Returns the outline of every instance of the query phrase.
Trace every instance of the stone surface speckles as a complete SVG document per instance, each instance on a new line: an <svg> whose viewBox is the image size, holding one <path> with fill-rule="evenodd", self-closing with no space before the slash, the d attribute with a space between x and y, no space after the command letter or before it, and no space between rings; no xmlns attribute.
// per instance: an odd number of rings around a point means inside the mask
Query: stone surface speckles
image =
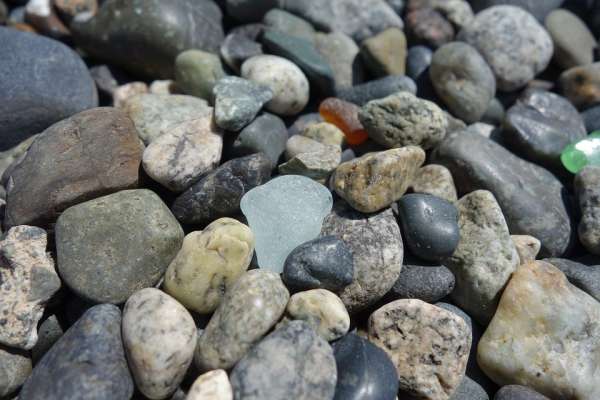
<svg viewBox="0 0 600 400"><path fill-rule="evenodd" d="M264 104L273 98L273 93L269 87L244 79L236 77L225 77L218 81L214 87L213 91L215 98L215 121L218 126L229 131L239 131L253 120Z"/></svg>

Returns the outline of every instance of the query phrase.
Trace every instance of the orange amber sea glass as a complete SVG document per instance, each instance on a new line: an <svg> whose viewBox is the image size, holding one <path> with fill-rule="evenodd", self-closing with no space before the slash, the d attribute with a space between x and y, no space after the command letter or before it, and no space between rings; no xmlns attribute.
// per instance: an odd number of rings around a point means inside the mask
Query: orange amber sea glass
<svg viewBox="0 0 600 400"><path fill-rule="evenodd" d="M350 146L363 144L368 139L368 135L358 118L358 113L361 108L356 105L337 98L327 98L321 102L319 109L319 113L324 120L338 127L343 132L346 137L346 141Z"/></svg>

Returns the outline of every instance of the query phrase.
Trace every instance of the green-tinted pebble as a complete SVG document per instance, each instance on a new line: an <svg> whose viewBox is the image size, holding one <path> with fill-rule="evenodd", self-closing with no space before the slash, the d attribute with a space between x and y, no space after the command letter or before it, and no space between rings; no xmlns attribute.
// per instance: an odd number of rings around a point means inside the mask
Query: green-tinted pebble
<svg viewBox="0 0 600 400"><path fill-rule="evenodd" d="M600 131L594 131L587 138L571 144L564 149L561 155L561 159L562 163L567 170L575 174L577 173L587 165L600 165Z"/></svg>

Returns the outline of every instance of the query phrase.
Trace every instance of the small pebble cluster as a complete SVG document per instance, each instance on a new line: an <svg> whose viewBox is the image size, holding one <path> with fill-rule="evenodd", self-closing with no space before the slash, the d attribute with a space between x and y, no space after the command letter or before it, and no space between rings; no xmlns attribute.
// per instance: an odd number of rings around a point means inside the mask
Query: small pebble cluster
<svg viewBox="0 0 600 400"><path fill-rule="evenodd" d="M0 0L0 400L600 400L600 61L600 0Z"/></svg>

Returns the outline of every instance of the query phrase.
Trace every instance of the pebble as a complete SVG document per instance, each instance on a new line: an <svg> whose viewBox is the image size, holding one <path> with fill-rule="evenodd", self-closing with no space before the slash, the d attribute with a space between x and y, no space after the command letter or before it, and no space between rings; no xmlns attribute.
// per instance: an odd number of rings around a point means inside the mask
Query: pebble
<svg viewBox="0 0 600 400"><path fill-rule="evenodd" d="M302 175L318 181L324 181L334 171L341 161L341 148L338 146L323 144L313 140L314 144L312 145L313 149L308 152L302 152L293 156L285 163L279 165L278 169L280 174L285 175ZM288 141L292 140L291 137Z"/></svg>
<svg viewBox="0 0 600 400"><path fill-rule="evenodd" d="M203 175L217 167L221 159L223 144L222 133L216 125L211 113L197 119L185 121L169 130L151 142L144 151L142 161L145 172L154 180L174 192L182 192L188 188Z"/></svg>
<svg viewBox="0 0 600 400"><path fill-rule="evenodd" d="M502 291L506 283L519 264L519 258L501 209L494 196L490 191L478 190L463 196L458 202L460 237L457 248L451 257L446 260L446 264L452 271L456 278L456 284L451 296L454 302L482 325L486 325L494 315Z"/></svg>
<svg viewBox="0 0 600 400"><path fill-rule="evenodd" d="M561 88L563 95L574 105L579 108L585 108L594 105L600 101L600 62L587 65L574 67L563 72L560 76L558 83Z"/></svg>
<svg viewBox="0 0 600 400"><path fill-rule="evenodd" d="M556 171L564 171L560 158L562 152L569 144L585 138L587 134L583 120L574 106L566 99L554 93L538 90L529 91L514 105L507 111L503 125L503 139L513 151L526 159Z"/></svg>
<svg viewBox="0 0 600 400"><path fill-rule="evenodd" d="M195 380L190 389L185 400L233 400L233 391L227 375L227 372L221 369L210 371L201 375Z"/></svg>
<svg viewBox="0 0 600 400"><path fill-rule="evenodd" d="M367 141L368 135L358 117L358 113L361 108L352 103L336 98L327 98L320 103L319 108L319 113L323 120L336 126L344 133L347 143L352 146L361 145Z"/></svg>
<svg viewBox="0 0 600 400"><path fill-rule="evenodd" d="M586 166L575 176L574 185L581 212L581 221L579 222L578 231L579 240L588 251L593 254L600 255L600 221L597 217L599 207L597 201L600 191L599 185L600 183L600 167L596 166Z"/></svg>
<svg viewBox="0 0 600 400"><path fill-rule="evenodd" d="M407 76L401 75L392 75L386 77L373 80L345 89L338 90L336 95L339 99L362 106L373 100L381 99L399 92L408 92L412 94L416 94L417 88L415 82Z"/></svg>
<svg viewBox="0 0 600 400"><path fill-rule="evenodd" d="M199 338L195 356L195 362L198 368L203 371L221 368L228 369L234 366L238 369L241 364L237 362L244 357L249 350L254 349L263 336L275 325L282 315L289 299L289 294L278 275L270 271L259 269L255 269L244 273L226 293L219 307L212 316L203 333ZM235 390L233 373L231 379ZM272 365L286 365L277 363Z"/></svg>
<svg viewBox="0 0 600 400"><path fill-rule="evenodd" d="M312 23L316 29L328 32L341 31L359 42L380 32L390 27L403 28L403 22L399 15L383 0L307 0L302 2L290 1L283 2L283 7L294 14L298 15Z"/></svg>
<svg viewBox="0 0 600 400"><path fill-rule="evenodd" d="M302 132L302 136L309 137L307 138L313 139L323 144L342 147L345 143L345 137L343 132L336 126L330 123L324 122L320 122L307 126Z"/></svg>
<svg viewBox="0 0 600 400"><path fill-rule="evenodd" d="M220 55L224 62L234 71L239 74L241 66L247 59L263 54L262 45L254 40L240 33L231 33L225 37L220 49Z"/></svg>
<svg viewBox="0 0 600 400"><path fill-rule="evenodd" d="M519 257L520 263L521 264L527 263L535 260L541 248L541 244L539 240L534 237L527 235L510 235Z"/></svg>
<svg viewBox="0 0 600 400"><path fill-rule="evenodd" d="M336 91L343 89L348 88L363 81L365 73L359 58L359 48L352 38L341 32L322 33L318 31L314 39L315 46L317 50L330 66L332 70Z"/></svg>
<svg viewBox="0 0 600 400"><path fill-rule="evenodd" d="M396 367L400 390L417 397L430 400L447 400L464 378L471 341L471 333L467 324L462 318L446 310L419 300L409 299L391 302L376 310L369 318L369 340L386 352Z"/></svg>
<svg viewBox="0 0 600 400"><path fill-rule="evenodd" d="M494 400L551 400L546 397L535 391L525 386L515 385L508 385L502 387L496 394Z"/></svg>
<svg viewBox="0 0 600 400"><path fill-rule="evenodd" d="M398 391L398 379L394 365L385 352L367 340L353 333L349 333L333 344L338 376L334 400L394 400Z"/></svg>
<svg viewBox="0 0 600 400"><path fill-rule="evenodd" d="M228 161L213 171L207 174L176 198L171 207L173 213L180 222L187 224L207 225L218 218L235 216L240 213L240 202L245 193L256 187L266 183L270 178L272 166L268 158L262 152Z"/></svg>
<svg viewBox="0 0 600 400"><path fill-rule="evenodd" d="M102 304L90 308L55 344L35 367L32 374L25 383L19 395L19 400L32 400L37 399L60 400L80 398L83 394L88 400L104 400L109 398L116 400L128 400L133 396L134 387L125 356L121 336L121 312L115 305Z"/></svg>
<svg viewBox="0 0 600 400"><path fill-rule="evenodd" d="M438 262L452 255L459 241L458 213L456 208L452 203L432 195L415 193L404 195L398 202L398 213L404 239L411 253L425 260Z"/></svg>
<svg viewBox="0 0 600 400"><path fill-rule="evenodd" d="M293 136L302 134L303 131L310 126L324 121L321 115L317 112L313 112L304 114L303 114L294 119L293 123L289 126L288 131L288 137L290 138Z"/></svg>
<svg viewBox="0 0 600 400"><path fill-rule="evenodd" d="M571 284L577 287L596 299L596 300L600 301L600 266L594 265L593 266L587 265L567 259L557 258L548 258L543 260L559 269L567 278Z"/></svg>
<svg viewBox="0 0 600 400"><path fill-rule="evenodd" d="M407 146L381 152L369 153L363 156L341 164L335 171L331 178L331 187L337 194L348 202L352 207L361 212L368 213L375 212L388 207L405 193L418 169L423 163L425 159L425 153L420 147L412 146Z"/></svg>
<svg viewBox="0 0 600 400"><path fill-rule="evenodd" d="M465 376L460 384L453 393L449 400L491 400L486 392L478 383L471 379L467 376Z"/></svg>
<svg viewBox="0 0 600 400"><path fill-rule="evenodd" d="M566 147L561 154L560 159L566 170L574 174L578 174L580 172L587 166L598 166L600 163L600 153L598 150L598 144L600 141L600 132L593 132L584 139L578 141L570 144Z"/></svg>
<svg viewBox="0 0 600 400"><path fill-rule="evenodd" d="M334 236L344 241L352 253L354 264L354 273L352 283L342 289L339 295L350 314L360 311L373 304L383 297L392 287L400 275L404 253L401 234L393 213L389 208L374 214L365 215L352 209L346 203L339 201L335 206L333 210L324 220L321 236Z"/></svg>
<svg viewBox="0 0 600 400"><path fill-rule="evenodd" d="M256 252L259 266L278 273L282 273L285 260L292 250L299 245L315 238L319 235L324 218L330 212L332 205L332 197L330 192L322 185L306 177L295 175L287 175L278 177L261 186L252 189L243 196L240 205L256 238Z"/></svg>
<svg viewBox="0 0 600 400"><path fill-rule="evenodd" d="M496 5L477 13L472 23L465 27L459 34L457 39L466 42L476 48L487 62L496 77L496 82L498 90L510 92L523 87L548 65L553 53L553 45L552 40L547 32L530 13L519 7L508 5Z"/></svg>
<svg viewBox="0 0 600 400"><path fill-rule="evenodd" d="M269 160L273 168L277 165L280 157L285 149L288 136L285 124L280 118L271 114L265 113L259 116L241 131L234 141L232 147L233 154L240 156L262 152Z"/></svg>
<svg viewBox="0 0 600 400"><path fill-rule="evenodd" d="M131 371L138 389L147 397L153 399L163 399L176 391L192 361L197 338L196 326L192 317L186 309L173 298L155 288L144 288L130 296L123 309L122 331L123 343Z"/></svg>
<svg viewBox="0 0 600 400"><path fill-rule="evenodd" d="M50 254L46 253L47 235L41 228L23 225L10 228L0 243L0 296L2 300L0 304L0 314L2 318L0 322L0 345L6 345L20 349L29 350L37 343L37 325L42 317L46 304L60 288L61 282L54 268L54 262Z"/></svg>
<svg viewBox="0 0 600 400"><path fill-rule="evenodd" d="M541 2L528 0L471 0L470 2L474 11L478 12L489 7L502 4L509 4L520 7L532 14L537 20L542 21L552 10L561 6L564 0L546 0Z"/></svg>
<svg viewBox="0 0 600 400"><path fill-rule="evenodd" d="M126 100L137 95L142 94L148 93L149 91L148 85L144 82L138 82L134 81L117 87L112 91L113 105L116 108L121 108Z"/></svg>
<svg viewBox="0 0 600 400"><path fill-rule="evenodd" d="M351 249L344 241L334 236L323 236L304 243L294 249L286 258L282 278L287 286L296 290L325 289L338 293L353 282L354 261Z"/></svg>
<svg viewBox="0 0 600 400"><path fill-rule="evenodd" d="M230 376L235 398L249 400L285 400L289 399L304 400L333 400L337 378L337 373L333 350L326 341L316 334L309 324L303 321L291 321L274 331L250 350L246 355L234 368ZM286 366L284 368L273 368L274 365Z"/></svg>
<svg viewBox="0 0 600 400"><path fill-rule="evenodd" d="M433 55L433 51L426 46L421 45L417 45L409 48L407 53L406 68L406 75L416 81L427 71L432 61Z"/></svg>
<svg viewBox="0 0 600 400"><path fill-rule="evenodd" d="M126 100L122 108L134 123L140 137L146 146L162 135L172 130L184 122L197 119L200 119L212 114L213 111L204 100L195 97L184 95L174 95L142 94Z"/></svg>
<svg viewBox="0 0 600 400"><path fill-rule="evenodd" d="M407 47L406 38L402 30L395 28L389 28L384 31L361 42L361 54L367 67L374 76L384 77L390 75L404 75L406 67L406 59Z"/></svg>
<svg viewBox="0 0 600 400"><path fill-rule="evenodd" d="M406 28L410 42L426 45L435 49L453 40L455 35L455 31L451 23L446 20L441 13L431 8L422 8L410 12L405 16Z"/></svg>
<svg viewBox="0 0 600 400"><path fill-rule="evenodd" d="M0 151L0 179L4 185L6 182L10 176L11 172L16 166L24 157L26 152L38 135L33 135L28 138L17 145L9 149L4 151Z"/></svg>
<svg viewBox="0 0 600 400"><path fill-rule="evenodd" d="M42 358L62 336L64 332L63 328L56 315L51 315L41 323L38 328L38 339L35 345L31 350L31 358L34 365L36 365Z"/></svg>
<svg viewBox="0 0 600 400"><path fill-rule="evenodd" d="M505 109L503 105L497 97L492 99L486 111L482 117L481 122L489 124L496 126L501 125L504 119L505 115Z"/></svg>
<svg viewBox="0 0 600 400"><path fill-rule="evenodd" d="M275 8L268 11L265 15L262 21L268 31L270 30L299 38L304 39L310 42L314 41L316 31L310 23L303 19L281 9Z"/></svg>
<svg viewBox="0 0 600 400"><path fill-rule="evenodd" d="M208 314L216 310L226 292L248 268L254 251L254 236L251 230L245 225L231 218L221 218L212 222L202 231L195 231L188 234L184 239L181 249L166 271L163 285L166 292L172 296L186 307L201 314Z"/></svg>
<svg viewBox="0 0 600 400"><path fill-rule="evenodd" d="M233 77L226 77L218 81L214 87L213 91L215 98L215 121L218 126L226 130L233 131L239 131L253 120L265 103L271 100L273 95L270 89L266 86L254 83L254 82L231 76Z"/></svg>
<svg viewBox="0 0 600 400"><path fill-rule="evenodd" d="M320 142L302 135L294 135L288 139L286 143L285 156L285 160L290 160L297 156L305 153L309 153L322 152L326 147Z"/></svg>
<svg viewBox="0 0 600 400"><path fill-rule="evenodd" d="M57 41L39 35L35 35L0 26L0 42L4 44L0 50L0 76L7 77L0 82L0 121L0 136L2 140L0 150L5 151L15 146L32 135L42 131L52 124L79 112L98 106L98 97L94 83L83 61L74 51ZM31 63L34 58L37 63Z"/></svg>
<svg viewBox="0 0 600 400"><path fill-rule="evenodd" d="M554 45L554 60L561 68L566 69L574 67L593 63L594 59L594 50L598 44L592 33L583 21L576 15L565 9L556 9L549 13L545 19L545 26L553 41Z"/></svg>
<svg viewBox="0 0 600 400"><path fill-rule="evenodd" d="M212 52L217 52L224 37L221 21L222 14L218 6L213 1L205 1L198 3L194 0L181 0L170 2L155 0L135 0L126 2L104 1L94 17L84 21L74 20L70 27L75 43L93 57L119 66L134 74L138 74L156 79L165 79L172 78L174 74L174 62L178 54L189 49L200 49ZM191 19L197 23L188 23Z"/></svg>
<svg viewBox="0 0 600 400"><path fill-rule="evenodd" d="M446 200L451 203L455 203L457 200L457 194L456 189L452 175L448 169L442 165L430 164L422 167L418 170L413 179L411 185L412 190L416 193L421 193L433 195Z"/></svg>
<svg viewBox="0 0 600 400"><path fill-rule="evenodd" d="M600 129L600 105L592 106L581 113L581 117L583 118L587 132L593 132Z"/></svg>
<svg viewBox="0 0 600 400"><path fill-rule="evenodd" d="M465 43L459 42L451 42L438 49L433 55L429 72L430 78L437 94L454 114L464 121L470 123L479 121L487 110L490 102L494 97L496 90L496 84L494 74L488 65L475 48Z"/></svg>
<svg viewBox="0 0 600 400"><path fill-rule="evenodd" d="M379 144L388 148L393 148L411 145L429 149L435 146L444 138L448 122L443 112L435 103L421 99L408 92L401 92L381 99L371 101L364 106L359 113L359 119L371 138Z"/></svg>
<svg viewBox="0 0 600 400"><path fill-rule="evenodd" d="M210 102L213 100L213 90L218 81L226 76L219 57L213 53L194 49L180 52L175 59L174 74L178 87L186 94L204 99Z"/></svg>
<svg viewBox="0 0 600 400"><path fill-rule="evenodd" d="M298 66L285 58L271 55L258 55L247 60L242 64L241 71L242 77L249 80L270 88L273 94L273 98L267 103L266 108L270 111L276 114L286 116L297 114L304 109L309 99L309 84L307 78Z"/></svg>
<svg viewBox="0 0 600 400"><path fill-rule="evenodd" d="M302 320L306 322L324 339L328 341L333 341L343 336L348 332L350 325L350 317L343 303L339 297L333 293L325 289L311 289L313 290L301 291L291 296L286 308L286 313L289 318L295 320Z"/></svg>
<svg viewBox="0 0 600 400"><path fill-rule="evenodd" d="M155 193L146 189L122 191L79 204L68 209L58 218L55 228L58 270L64 283L79 296L96 303L108 303L119 304L125 302L129 296L138 290L155 285L163 275L168 265L180 249L184 234L182 228L167 207Z"/></svg>
<svg viewBox="0 0 600 400"><path fill-rule="evenodd" d="M399 277L387 295L395 299L418 299L429 303L433 303L442 299L451 293L455 285L455 278L452 272L446 267L442 265L437 266L427 265L417 260L405 260Z"/></svg>
<svg viewBox="0 0 600 400"><path fill-rule="evenodd" d="M32 362L27 352L8 347L0 346L0 398L5 399L11 399L10 395L14 394L17 391L30 375L32 370Z"/></svg>
<svg viewBox="0 0 600 400"><path fill-rule="evenodd" d="M500 384L520 384L525 385L551 398L563 398L594 399L600 397L600 388L597 384L596 361L595 356L600 346L600 328L596 322L600 316L600 304L589 295L568 283L567 279L557 268L545 262L537 261L519 266L504 291L497 312L478 345L478 363L490 378ZM566 371L565 366L577 366Z"/></svg>
<svg viewBox="0 0 600 400"><path fill-rule="evenodd" d="M457 28L461 28L471 23L474 17L473 11L470 4L465 0L409 0L408 4L408 8L432 8L440 13Z"/></svg>
<svg viewBox="0 0 600 400"><path fill-rule="evenodd" d="M459 131L449 135L434 152L432 162L444 165L450 169L460 192L467 193L477 189L483 189L491 191L502 209L511 233L530 235L539 239L542 245L540 253L541 257L559 256L567 250L571 234L571 223L562 197L563 187L556 177L546 170L517 157L498 144L476 133L465 131Z"/></svg>

